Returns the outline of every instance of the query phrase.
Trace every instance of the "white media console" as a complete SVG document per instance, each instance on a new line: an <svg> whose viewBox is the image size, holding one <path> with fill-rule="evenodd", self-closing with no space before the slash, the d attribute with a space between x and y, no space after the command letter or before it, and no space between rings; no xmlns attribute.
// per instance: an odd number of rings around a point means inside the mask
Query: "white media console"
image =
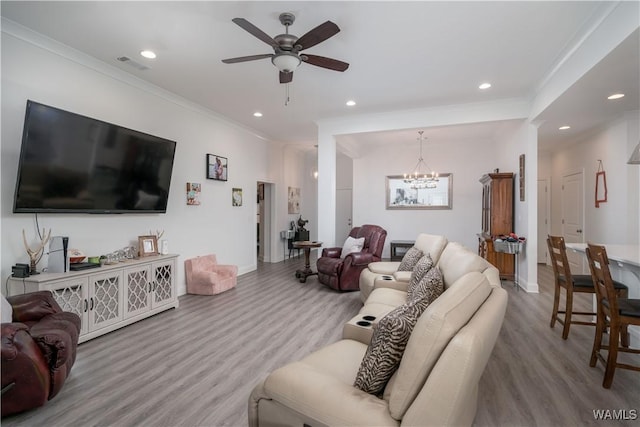
<svg viewBox="0 0 640 427"><path fill-rule="evenodd" d="M83 342L107 333L166 310L178 307L175 276L177 255L158 255L129 260L92 269L62 273L43 273L23 278L10 278L8 285L8 296L42 290L50 291L63 310L77 313L83 319L79 342Z"/></svg>

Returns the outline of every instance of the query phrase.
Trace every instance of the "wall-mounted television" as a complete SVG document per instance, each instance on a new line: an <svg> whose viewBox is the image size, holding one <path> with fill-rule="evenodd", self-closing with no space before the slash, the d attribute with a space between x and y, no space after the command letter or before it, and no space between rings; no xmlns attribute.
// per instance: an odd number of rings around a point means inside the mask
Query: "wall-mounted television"
<svg viewBox="0 0 640 427"><path fill-rule="evenodd" d="M26 108L14 201L13 213L166 213L176 142L119 126L28 100Z"/></svg>

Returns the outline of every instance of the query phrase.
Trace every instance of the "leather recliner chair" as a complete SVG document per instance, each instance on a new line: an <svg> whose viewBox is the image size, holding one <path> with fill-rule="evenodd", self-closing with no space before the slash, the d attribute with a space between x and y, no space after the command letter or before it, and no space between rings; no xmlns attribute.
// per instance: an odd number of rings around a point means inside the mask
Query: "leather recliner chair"
<svg viewBox="0 0 640 427"><path fill-rule="evenodd" d="M386 230L379 226L367 224L359 227L354 227L349 234L349 236L356 239L364 237L364 245L361 251L348 254L345 258L341 258L342 247L324 248L320 257L317 261L316 265L318 272L318 277L320 282L336 290L343 291L352 291L359 290L359 276L363 269L367 267L369 263L380 261L387 234Z"/></svg>
<svg viewBox="0 0 640 427"><path fill-rule="evenodd" d="M77 314L63 311L49 291L40 291L6 298L12 308L12 323L1 323L1 381L2 391L1 402L2 408L0 413L4 416L41 406L58 394L70 372L75 360L81 324L81 320Z"/></svg>

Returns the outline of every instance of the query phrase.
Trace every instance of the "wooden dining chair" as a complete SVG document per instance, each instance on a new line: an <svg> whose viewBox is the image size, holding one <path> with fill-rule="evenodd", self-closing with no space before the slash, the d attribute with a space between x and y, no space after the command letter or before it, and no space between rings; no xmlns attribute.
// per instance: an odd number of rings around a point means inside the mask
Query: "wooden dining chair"
<svg viewBox="0 0 640 427"><path fill-rule="evenodd" d="M562 338L567 340L571 324L588 325L595 326L596 322L583 320L574 320L573 315L588 316L596 316L596 312L573 311L573 293L586 293L595 294L595 291L591 275L572 275L567 257L564 237L558 236L553 236L549 235L547 239L548 248L554 275L555 289L552 315L550 325L553 329L557 320L563 327ZM565 310L559 310L560 293L563 287L565 290ZM563 313L565 318L560 317Z"/></svg>
<svg viewBox="0 0 640 427"><path fill-rule="evenodd" d="M640 348L630 348L628 325L640 325L640 299L631 299L619 296L619 291L615 289L609 268L609 262L605 247L600 245L588 244L586 252L597 298L597 319L596 332L590 362L590 367L595 367L599 359L605 366L605 373L602 385L607 389L611 387L616 367L640 372L640 365L633 365L617 362L618 352L640 354ZM609 345L602 345L602 339L606 332L607 326L609 326ZM600 350L608 350L607 359L601 354Z"/></svg>

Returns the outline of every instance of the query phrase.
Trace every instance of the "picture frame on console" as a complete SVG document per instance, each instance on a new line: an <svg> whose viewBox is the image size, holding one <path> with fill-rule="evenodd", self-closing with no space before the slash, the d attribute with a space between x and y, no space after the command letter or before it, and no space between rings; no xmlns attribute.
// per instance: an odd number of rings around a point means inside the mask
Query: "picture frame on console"
<svg viewBox="0 0 640 427"><path fill-rule="evenodd" d="M414 209L452 209L452 182L453 178L452 173L437 173L436 178L430 183L428 188L412 188L412 184L406 181L404 175L398 175L386 176L386 209L391 210Z"/></svg>
<svg viewBox="0 0 640 427"><path fill-rule="evenodd" d="M157 255L158 253L157 237L152 235L148 235L144 236L138 236L138 251L139 257L143 257Z"/></svg>

